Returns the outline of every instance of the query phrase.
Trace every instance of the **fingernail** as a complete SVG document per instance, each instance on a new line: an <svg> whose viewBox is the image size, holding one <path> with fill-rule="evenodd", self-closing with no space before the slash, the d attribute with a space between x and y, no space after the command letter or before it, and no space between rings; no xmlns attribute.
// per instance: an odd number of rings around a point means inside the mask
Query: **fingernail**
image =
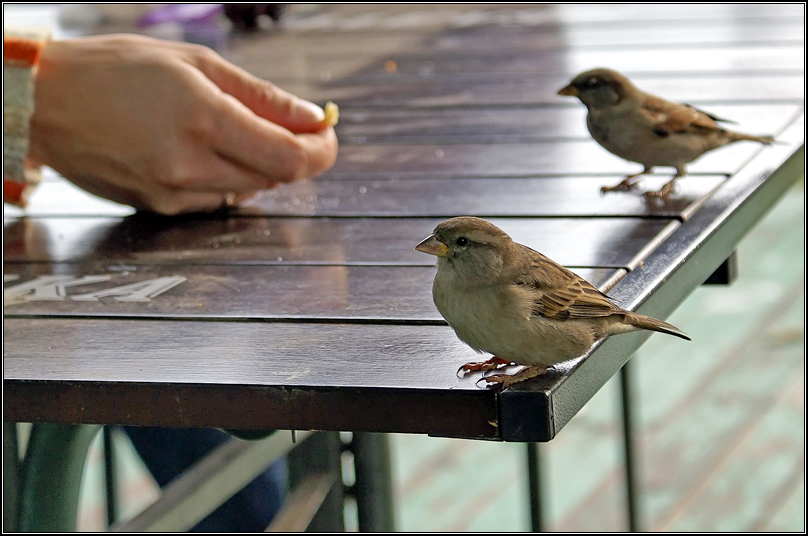
<svg viewBox="0 0 808 536"><path fill-rule="evenodd" d="M297 102L297 115L299 119L305 122L319 123L325 119L325 112L321 107L309 101L299 99Z"/></svg>

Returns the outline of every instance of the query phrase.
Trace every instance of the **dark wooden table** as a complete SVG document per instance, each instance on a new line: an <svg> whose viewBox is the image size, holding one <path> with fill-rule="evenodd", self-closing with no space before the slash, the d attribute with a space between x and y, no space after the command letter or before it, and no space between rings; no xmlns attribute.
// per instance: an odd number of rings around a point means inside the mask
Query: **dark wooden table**
<svg viewBox="0 0 808 536"><path fill-rule="evenodd" d="M501 391L476 386L477 376L455 377L458 366L477 357L443 321L430 299L435 260L412 249L440 220L461 214L488 218L518 240L568 266L613 296L623 306L663 319L730 257L736 244L804 169L804 5L691 6L324 6L319 13L287 17L284 29L231 38L223 55L258 75L315 102L335 101L341 106L340 155L335 167L321 177L272 190L248 205L228 213L172 218L143 214L85 195L57 177L47 178L24 213L5 207L4 221L4 420L11 421L397 432L528 442L550 440L647 339L648 333L620 334L550 375ZM780 143L766 148L745 142L713 152L691 165L676 194L665 202L648 202L638 193L601 194L599 189L640 168L601 149L587 134L582 104L555 94L577 72L601 65L621 70L642 88L738 121L738 131L775 135ZM670 177L663 167L644 186L657 189ZM689 343L670 338L686 352Z"/></svg>

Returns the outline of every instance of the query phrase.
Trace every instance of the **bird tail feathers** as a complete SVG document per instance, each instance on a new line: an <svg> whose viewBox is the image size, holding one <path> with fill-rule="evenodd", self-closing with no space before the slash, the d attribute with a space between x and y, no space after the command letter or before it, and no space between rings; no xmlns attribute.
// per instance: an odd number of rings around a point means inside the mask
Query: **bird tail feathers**
<svg viewBox="0 0 808 536"><path fill-rule="evenodd" d="M678 337L690 341L690 337L682 331L669 323L647 316L636 313L631 313L626 316L627 322L632 326L639 329L643 329L660 332Z"/></svg>
<svg viewBox="0 0 808 536"><path fill-rule="evenodd" d="M753 141L761 143L765 145L771 145L776 140L771 136L760 136L750 135L734 132L729 132L733 142L736 141Z"/></svg>

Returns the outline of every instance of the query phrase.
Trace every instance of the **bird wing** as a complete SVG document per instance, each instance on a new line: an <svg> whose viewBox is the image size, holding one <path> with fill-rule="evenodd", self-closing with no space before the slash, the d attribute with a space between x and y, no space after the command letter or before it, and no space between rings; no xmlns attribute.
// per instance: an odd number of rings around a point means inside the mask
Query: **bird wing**
<svg viewBox="0 0 808 536"><path fill-rule="evenodd" d="M673 103L652 95L647 96L641 107L653 124L652 129L658 136L665 137L671 134L702 133L706 130L718 131L723 129L715 122L720 119L695 108L689 105Z"/></svg>
<svg viewBox="0 0 808 536"><path fill-rule="evenodd" d="M682 103L682 105L687 107L700 113L708 117L716 122L722 122L726 123L737 124L737 122L735 121L719 117L713 114L697 108L691 105L686 103Z"/></svg>
<svg viewBox="0 0 808 536"><path fill-rule="evenodd" d="M525 247L529 254L528 268L514 279L516 285L526 287L531 292L533 304L532 314L554 319L561 319L603 317L618 313L622 310L611 303L606 295L582 278L534 250Z"/></svg>

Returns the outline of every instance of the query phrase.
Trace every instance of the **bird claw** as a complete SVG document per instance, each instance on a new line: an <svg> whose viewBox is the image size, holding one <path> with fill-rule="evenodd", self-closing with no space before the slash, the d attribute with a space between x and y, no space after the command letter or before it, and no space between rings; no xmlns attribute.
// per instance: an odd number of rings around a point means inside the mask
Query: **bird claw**
<svg viewBox="0 0 808 536"><path fill-rule="evenodd" d="M477 380L476 380L475 384L478 388L481 381L487 380L487 377L483 375ZM485 387L488 387L488 385L485 385Z"/></svg>
<svg viewBox="0 0 808 536"><path fill-rule="evenodd" d="M627 192L639 188L640 184L643 183L641 179L630 181L636 177L633 176L628 177L618 184L614 186L605 186L601 187L601 195L611 192Z"/></svg>
<svg viewBox="0 0 808 536"><path fill-rule="evenodd" d="M484 381L488 384L484 387L489 387L495 384L504 389L505 388L510 386L514 382L510 379L518 375L518 373L514 375L502 374L494 374L487 376L484 375L474 383L478 386L481 381Z"/></svg>
<svg viewBox="0 0 808 536"><path fill-rule="evenodd" d="M647 192L644 195L647 200L659 199L664 200L670 195L680 189L677 180L687 174L685 170L677 168L677 172L660 190Z"/></svg>
<svg viewBox="0 0 808 536"><path fill-rule="evenodd" d="M646 192L642 195L648 200L653 200L664 199L671 192L664 193L660 190L661 191L652 191Z"/></svg>
<svg viewBox="0 0 808 536"><path fill-rule="evenodd" d="M462 377L472 372L484 372L495 370L501 367L513 364L513 363L495 356L486 361L480 362L470 362L460 366L456 373L457 377Z"/></svg>
<svg viewBox="0 0 808 536"><path fill-rule="evenodd" d="M547 367L535 365L537 366L530 366L515 374L493 374L488 376L484 376L478 379L475 383L479 386L479 382L484 380L489 384L497 384L503 389L508 388L514 384L548 373L548 368Z"/></svg>
<svg viewBox="0 0 808 536"><path fill-rule="evenodd" d="M656 191L649 191L644 193L644 197L649 200L658 199L665 199L675 191L676 184L671 181L663 186L660 190Z"/></svg>

